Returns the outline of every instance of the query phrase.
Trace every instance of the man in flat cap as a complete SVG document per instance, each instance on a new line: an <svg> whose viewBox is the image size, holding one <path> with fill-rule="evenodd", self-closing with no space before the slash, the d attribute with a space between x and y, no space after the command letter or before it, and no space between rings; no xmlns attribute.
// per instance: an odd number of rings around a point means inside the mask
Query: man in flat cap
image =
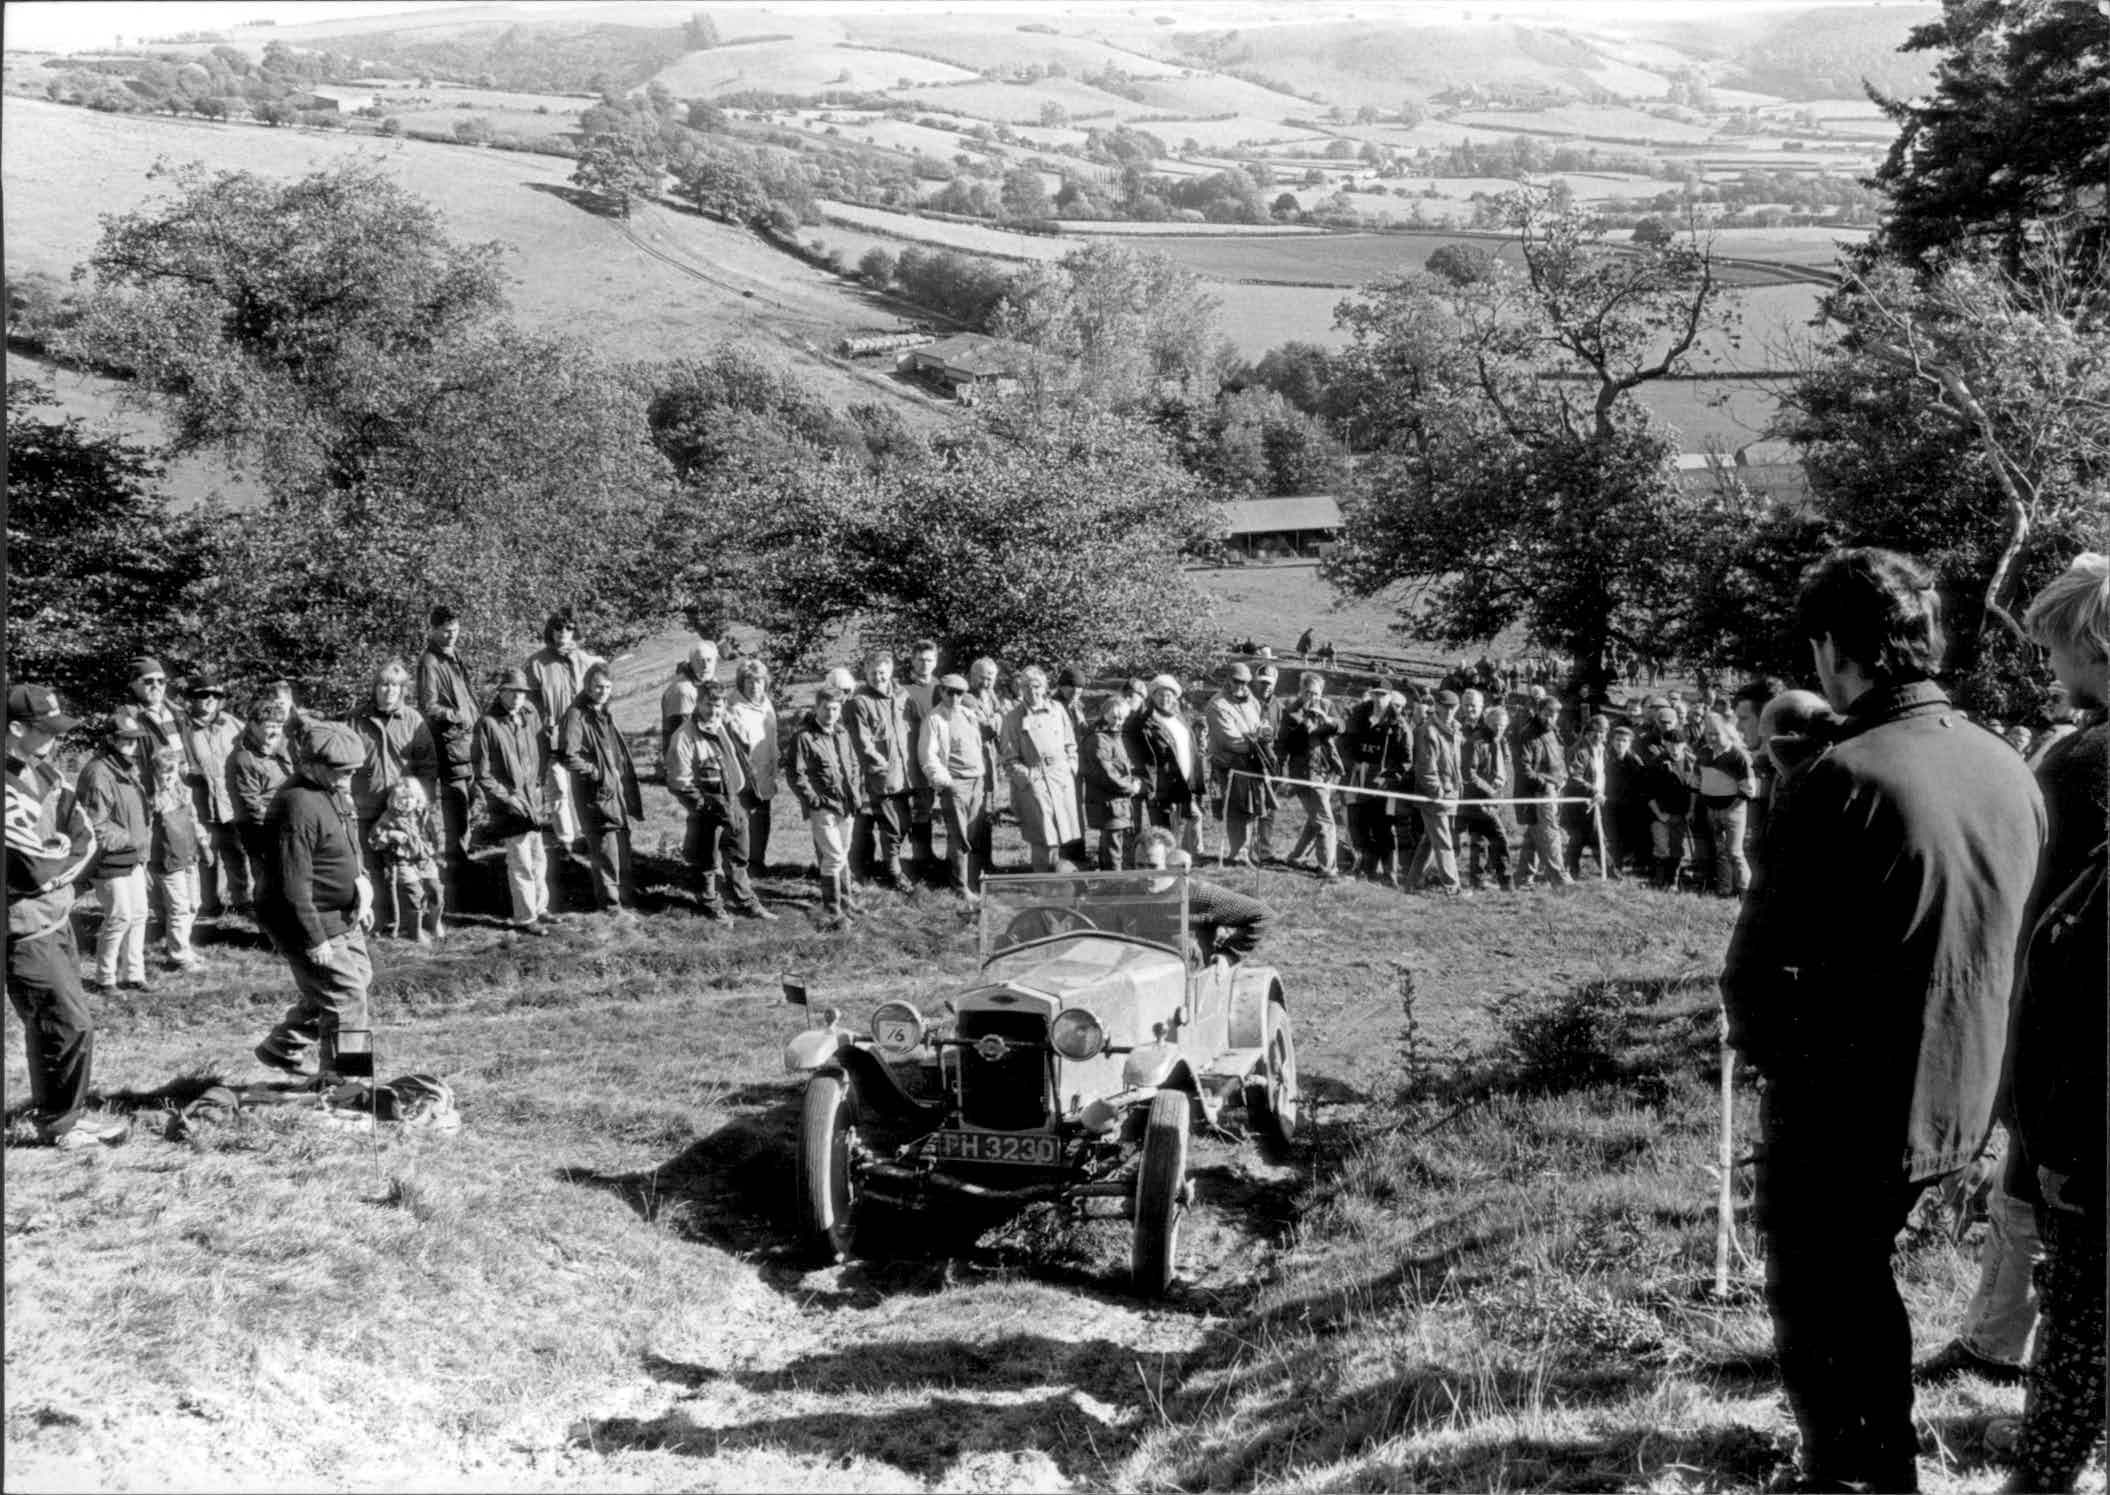
<svg viewBox="0 0 2110 1495"><path fill-rule="evenodd" d="M7 992L24 1029L31 1100L28 1118L40 1143L69 1151L123 1141L125 1128L84 1122L92 1068L93 1021L80 977L78 954L69 918L75 883L96 848L92 829L50 756L57 740L80 723L64 712L56 694L43 686L24 684L9 690L5 806L8 922Z"/></svg>
<svg viewBox="0 0 2110 1495"><path fill-rule="evenodd" d="M259 902L259 918L288 962L299 997L254 1052L260 1064L288 1073L304 1074L303 1057L310 1046L319 1047L319 1077L372 1078L372 1057L367 998L373 972L364 937L373 924L373 887L364 871L351 788L353 777L367 761L367 744L352 727L336 722L310 721L295 778L281 789L268 818L272 849Z"/></svg>

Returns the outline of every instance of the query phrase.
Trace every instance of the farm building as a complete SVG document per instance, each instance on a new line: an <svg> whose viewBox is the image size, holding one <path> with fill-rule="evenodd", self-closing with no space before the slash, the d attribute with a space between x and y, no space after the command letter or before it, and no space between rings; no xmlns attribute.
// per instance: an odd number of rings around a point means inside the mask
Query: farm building
<svg viewBox="0 0 2110 1495"><path fill-rule="evenodd" d="M1317 556L1334 541L1342 522L1338 500L1330 494L1238 500L1224 505L1229 521L1227 549L1246 559L1282 559Z"/></svg>
<svg viewBox="0 0 2110 1495"><path fill-rule="evenodd" d="M906 352L897 360L897 370L927 378L964 403L973 403L979 393L1015 387L1031 356L1024 346L982 334L958 334Z"/></svg>
<svg viewBox="0 0 2110 1495"><path fill-rule="evenodd" d="M1678 458L1681 482L1688 488L1700 488L1713 482L1717 473L1735 478L1755 495L1792 507L1808 501L1811 491L1806 471L1789 443L1782 441L1762 441L1746 445L1733 453L1686 453Z"/></svg>
<svg viewBox="0 0 2110 1495"><path fill-rule="evenodd" d="M867 357L925 346L935 342L936 338L930 333L914 331L897 331L893 332L856 334L844 337L838 345L840 353L852 357Z"/></svg>
<svg viewBox="0 0 2110 1495"><path fill-rule="evenodd" d="M332 111L343 114L351 114L375 104L375 94L369 89L323 86L300 95L295 102L298 109L314 111Z"/></svg>

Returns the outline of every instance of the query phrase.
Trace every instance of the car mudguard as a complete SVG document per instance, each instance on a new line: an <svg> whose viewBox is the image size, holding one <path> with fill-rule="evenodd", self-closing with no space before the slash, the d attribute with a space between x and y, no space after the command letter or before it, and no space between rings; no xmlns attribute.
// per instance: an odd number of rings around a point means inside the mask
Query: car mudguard
<svg viewBox="0 0 2110 1495"><path fill-rule="evenodd" d="M1241 964L1235 971L1230 1003L1228 1041L1231 1048L1264 1048L1266 1040L1265 1029L1267 1007L1271 1000L1286 1000L1278 972L1273 966Z"/></svg>
<svg viewBox="0 0 2110 1495"><path fill-rule="evenodd" d="M860 1102L887 1119L935 1127L944 1115L944 1104L920 1101L905 1091L888 1063L868 1047L854 1043L845 1045L834 1055L834 1064L850 1075L855 1084Z"/></svg>

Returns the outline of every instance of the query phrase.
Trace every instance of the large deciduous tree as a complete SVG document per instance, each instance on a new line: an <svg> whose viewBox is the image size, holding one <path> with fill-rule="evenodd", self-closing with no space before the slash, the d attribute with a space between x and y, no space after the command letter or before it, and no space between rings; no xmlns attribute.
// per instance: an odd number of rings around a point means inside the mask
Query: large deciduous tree
<svg viewBox="0 0 2110 1495"><path fill-rule="evenodd" d="M1541 196L1519 192L1504 202L1521 249L1521 265L1492 260L1480 277L1462 281L1416 272L1378 283L1342 306L1338 319L1354 340L1341 357L1340 397L1352 443L1367 454L1345 501L1343 544L1325 574L1355 595L1398 595L1410 631L1448 644L1483 640L1512 627L1576 660L1586 694L1604 688L1615 652L1662 663L1678 652L1694 577L1722 520L1718 502L1679 483L1672 438L1631 397L1635 388L1678 370L1717 309L1719 291L1707 253L1690 243L1612 249L1597 242L1574 213L1552 211Z"/></svg>
<svg viewBox="0 0 2110 1495"><path fill-rule="evenodd" d="M582 147L571 180L573 185L594 196L624 221L628 219L636 202L650 198L657 192L666 168L665 154L657 139L630 132L592 135Z"/></svg>
<svg viewBox="0 0 2110 1495"><path fill-rule="evenodd" d="M1016 276L990 330L1045 353L1035 374L1042 396L1060 403L1083 401L1119 409L1137 409L1151 402L1162 390L1206 383L1203 395L1212 395L1217 358L1216 300L1194 274L1163 255L1110 244L1092 244L1051 265L1036 265Z"/></svg>

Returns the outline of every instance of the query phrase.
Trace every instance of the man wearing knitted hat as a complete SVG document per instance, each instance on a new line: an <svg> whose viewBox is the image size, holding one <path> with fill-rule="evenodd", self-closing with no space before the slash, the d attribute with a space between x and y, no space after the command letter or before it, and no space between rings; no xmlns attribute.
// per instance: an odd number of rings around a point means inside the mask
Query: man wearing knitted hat
<svg viewBox="0 0 2110 1495"><path fill-rule="evenodd" d="M299 997L254 1052L259 1063L290 1074L304 1074L302 1057L311 1045L319 1048L319 1077L372 1078L372 1058L367 996L373 972L364 937L373 924L373 889L363 869L350 783L367 758L366 745L354 729L337 722L309 722L296 777L282 789L268 817L271 853L267 861L258 917L288 962Z"/></svg>

